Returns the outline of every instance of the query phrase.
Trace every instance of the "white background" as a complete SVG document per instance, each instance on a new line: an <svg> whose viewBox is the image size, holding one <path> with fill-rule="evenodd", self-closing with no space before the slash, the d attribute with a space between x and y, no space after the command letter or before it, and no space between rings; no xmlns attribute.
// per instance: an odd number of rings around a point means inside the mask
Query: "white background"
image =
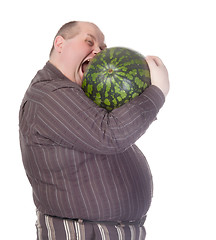
<svg viewBox="0 0 216 240"><path fill-rule="evenodd" d="M151 208L146 222L147 240L216 240L216 225L215 163L216 157L215 151L216 121L215 105L216 57L216 37L215 33L216 25L215 5L213 0L184 0L180 1L170 0L146 0L121 1L115 0L103 1L99 0L93 1L68 1L64 0L58 1L41 0L33 1L27 0L13 1L7 0L0 7L0 59L1 63L0 96L0 129L1 173L0 186L1 192L0 203L1 235L5 240L18 239L27 240L36 239L35 228L35 208L33 204L30 185L24 171L20 154L18 132L18 113L23 94L37 70L43 67L48 58L53 39L58 29L65 23L72 20L81 20L94 22L99 26L106 36L106 42L108 46L123 46L132 48L140 52L144 55L157 55L163 60L168 69L171 83L171 89L164 106L158 116L158 120L154 122L146 133L137 143L148 159L154 178L154 196Z"/></svg>

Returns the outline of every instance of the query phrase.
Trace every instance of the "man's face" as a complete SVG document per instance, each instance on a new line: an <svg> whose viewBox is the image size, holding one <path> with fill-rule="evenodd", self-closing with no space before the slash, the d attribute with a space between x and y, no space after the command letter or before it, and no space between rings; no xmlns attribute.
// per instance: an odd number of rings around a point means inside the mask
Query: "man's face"
<svg viewBox="0 0 216 240"><path fill-rule="evenodd" d="M102 50L106 48L104 41L104 36L100 30L94 25L90 23L80 22L78 26L79 30L78 34L74 37L70 39L64 41L62 49L61 56L64 66L67 77L81 86L82 84L82 80L84 72L88 64L90 59L91 59L98 53Z"/></svg>

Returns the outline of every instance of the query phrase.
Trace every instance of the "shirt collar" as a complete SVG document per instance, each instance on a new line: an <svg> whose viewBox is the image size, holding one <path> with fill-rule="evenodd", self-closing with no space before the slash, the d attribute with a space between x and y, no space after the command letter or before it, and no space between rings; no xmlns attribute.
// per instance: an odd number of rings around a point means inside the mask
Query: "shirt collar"
<svg viewBox="0 0 216 240"><path fill-rule="evenodd" d="M69 82L71 86L72 85L75 87L80 88L80 86L74 82L72 81L68 78L56 67L49 61L47 61L45 67L44 65L44 70L46 70L50 72L55 76L56 76L60 79L69 81L68 84Z"/></svg>

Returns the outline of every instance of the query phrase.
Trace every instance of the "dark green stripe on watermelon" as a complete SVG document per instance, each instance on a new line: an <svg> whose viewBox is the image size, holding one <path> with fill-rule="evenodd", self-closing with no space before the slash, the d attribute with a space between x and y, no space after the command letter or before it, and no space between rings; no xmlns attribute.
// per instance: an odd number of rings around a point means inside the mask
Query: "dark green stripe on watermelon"
<svg viewBox="0 0 216 240"><path fill-rule="evenodd" d="M108 48L102 51L93 58L88 66L83 78L82 88L87 96L94 101L97 105L110 111L121 106L142 93L151 83L150 78L150 73L149 68L145 59L142 55L135 51L125 48L117 47L112 48Z"/></svg>

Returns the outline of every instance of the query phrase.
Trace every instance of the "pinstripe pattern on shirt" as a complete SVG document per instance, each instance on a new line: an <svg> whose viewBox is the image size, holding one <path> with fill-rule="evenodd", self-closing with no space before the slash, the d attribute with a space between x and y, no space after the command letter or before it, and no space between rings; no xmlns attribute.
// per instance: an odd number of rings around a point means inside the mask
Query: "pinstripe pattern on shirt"
<svg viewBox="0 0 216 240"><path fill-rule="evenodd" d="M45 214L65 218L79 218L98 221L129 220L139 220L148 210L151 202L152 192L152 179L148 164L143 154L134 144L139 137L143 135L156 116L164 101L164 97L161 91L155 86L151 86L142 94L123 106L108 113L87 98L81 88L66 77L48 62L44 68L38 72L28 88L21 105L19 118L21 150L25 169L33 190L34 201L38 209Z"/></svg>

